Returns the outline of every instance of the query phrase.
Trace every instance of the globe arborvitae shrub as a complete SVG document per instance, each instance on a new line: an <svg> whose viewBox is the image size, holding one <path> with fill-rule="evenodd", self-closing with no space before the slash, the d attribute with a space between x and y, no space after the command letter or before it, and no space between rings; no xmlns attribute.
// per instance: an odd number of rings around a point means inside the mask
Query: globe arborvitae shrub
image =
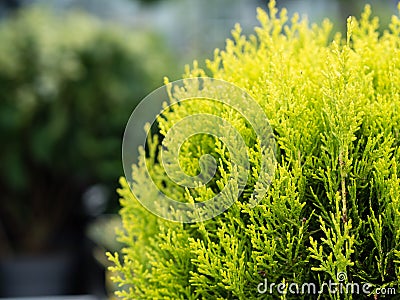
<svg viewBox="0 0 400 300"><path fill-rule="evenodd" d="M260 168L259 151L255 135L244 119L229 112L227 108L208 105L194 101L175 106L157 121L162 137L176 121L195 112L206 112L221 116L233 123L246 142L251 164L250 175L245 190L234 204L222 214L207 221L189 224L168 221L151 214L135 199L125 179L121 180L121 214L125 231L119 233L121 241L125 243L122 256L108 255L114 263L114 280L121 287L117 295L125 299L260 299L281 297L310 299L311 294L282 295L273 287L272 293L260 294L257 287L261 283L315 283L317 287L329 282L372 284L368 294L335 293L320 295L320 299L377 298L377 288L399 288L400 270L400 166L400 19L394 15L388 29L379 35L377 18L371 17L371 9L367 5L360 19L348 18L347 37L331 33L332 24L326 20L320 25L310 25L296 14L289 21L285 10L278 11L271 0L268 13L258 9L259 26L249 38L242 35L240 27L236 26L223 51L216 50L214 59L206 62L210 77L224 80L245 89L264 109L275 135L277 163L274 178L266 196L254 208L249 203L249 196L254 190ZM145 182L143 172L146 163L155 182L163 192L183 201L206 201L221 190L231 168L222 143L212 137L200 135L189 139L180 149L180 165L190 176L199 172L198 158L205 153L214 153L218 163L216 178L203 187L186 190L168 179L160 162L159 151L161 142L156 138L149 140L148 155L142 154L138 167L133 168L133 179ZM184 77L205 76L206 72L195 65ZM144 194L146 185L135 185Z"/></svg>

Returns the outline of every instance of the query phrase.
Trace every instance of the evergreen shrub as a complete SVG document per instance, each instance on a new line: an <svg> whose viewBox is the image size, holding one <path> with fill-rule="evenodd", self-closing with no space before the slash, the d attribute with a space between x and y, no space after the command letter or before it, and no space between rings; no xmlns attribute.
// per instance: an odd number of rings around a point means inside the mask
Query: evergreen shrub
<svg viewBox="0 0 400 300"><path fill-rule="evenodd" d="M125 245L121 256L108 254L113 263L114 280L121 288L116 294L124 299L239 299L312 298L318 295L281 293L276 289L264 294L258 292L259 283L312 283L321 286L325 282L371 284L368 294L335 293L320 295L321 299L378 298L378 288L395 288L399 294L400 257L400 18L394 15L389 26L382 34L378 33L379 22L371 13L371 8L367 6L359 19L352 17L347 21L347 36L331 33L332 24L327 20L318 25L310 24L296 14L289 20L285 9L278 11L271 0L268 13L259 8L257 17L261 25L248 37L242 36L239 24L232 32L233 39L227 40L225 51L215 50L215 57L207 62L207 70L199 69L196 62L186 71L185 78L207 76L224 80L245 89L264 109L276 139L276 171L266 196L254 208L250 204L250 196L255 189L261 162L257 139L244 117L229 113L226 108L194 101L173 106L157 120L161 138L181 118L199 112L214 113L233 123L246 142L251 167L249 179L241 196L228 210L213 219L192 224L173 222L159 218L143 208L130 189L130 184L122 177L120 192L122 207L121 213L124 229L118 236ZM186 202L202 202L220 192L232 168L222 143L211 136L197 135L187 140L180 149L180 166L191 176L199 173L199 157L209 152L217 159L218 169L214 178L206 186L190 189L182 188L167 177L161 163L162 139L155 137L149 140L147 156L143 151L138 166L133 168L132 176L136 182L145 182L143 169L147 166L154 181L164 193ZM146 185L135 184L138 193L146 193Z"/></svg>

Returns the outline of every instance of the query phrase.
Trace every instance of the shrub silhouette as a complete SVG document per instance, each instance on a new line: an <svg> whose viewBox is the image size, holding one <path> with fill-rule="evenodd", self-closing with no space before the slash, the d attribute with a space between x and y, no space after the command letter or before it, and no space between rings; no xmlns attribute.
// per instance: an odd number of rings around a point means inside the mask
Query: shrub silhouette
<svg viewBox="0 0 400 300"><path fill-rule="evenodd" d="M296 14L288 21L286 10L278 11L271 0L268 13L258 9L258 16L261 26L255 29L255 35L244 37L238 24L232 32L233 40L227 40L225 51L216 50L214 59L206 62L212 78L222 79L245 89L263 108L275 133L277 166L271 186L266 196L254 207L249 206L249 195L253 192L260 167L256 138L243 118L223 113L219 108L193 102L175 107L158 120L161 136L178 120L197 111L210 111L232 121L245 138L249 153L254 154L250 176L244 192L235 204L222 214L208 221L191 224L175 223L158 218L142 207L132 194L125 179L121 179L122 217L125 232L120 232L120 240L126 244L122 256L108 254L113 263L114 279L122 289L116 294L125 299L259 299L283 297L275 288L261 295L256 288L266 279L269 283L315 283L318 287L330 280L334 283L370 283L369 297L377 293L376 288L398 288L400 276L400 175L398 165L400 161L399 139L400 119L400 19L394 15L388 29L378 35L378 19L371 16L371 8L367 5L360 19L348 18L347 37L331 33L332 24L326 20L320 25L310 25ZM187 173L194 176L199 170L198 158L205 153L214 153L219 160L217 178L204 187L188 190L181 188L167 178L160 162L159 151L162 142L155 138L149 141L149 154L146 158L143 153L138 167L133 169L133 179L141 181L145 161L161 191L185 201L205 201L221 190L221 185L232 167L224 157L226 149L211 137L198 136L190 139L181 147L180 164ZM194 64L184 77L205 76L206 72ZM362 294L325 294L332 299L368 297ZM289 294L285 297L309 299L309 294ZM137 186L145 192L147 186Z"/></svg>

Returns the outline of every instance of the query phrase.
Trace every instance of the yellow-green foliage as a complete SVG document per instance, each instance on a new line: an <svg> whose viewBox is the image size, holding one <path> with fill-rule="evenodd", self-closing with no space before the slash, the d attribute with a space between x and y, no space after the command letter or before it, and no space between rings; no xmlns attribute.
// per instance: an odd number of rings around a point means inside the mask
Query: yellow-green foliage
<svg viewBox="0 0 400 300"><path fill-rule="evenodd" d="M225 213L209 221L193 224L183 224L166 221L147 212L132 195L125 180L121 179L122 217L125 230L119 237L126 244L122 257L109 255L114 264L115 280L121 287L118 295L126 299L274 299L280 295L259 294L256 286L265 279L274 283L338 282L337 273L346 272L347 282L370 283L375 287L399 287L400 271L400 54L400 19L394 15L388 29L378 35L378 19L371 17L371 7L366 7L360 19L349 18L347 37L336 34L330 41L332 24L326 20L320 25L310 25L295 14L289 21L285 10L278 12L271 0L268 13L258 9L258 16L261 26L255 29L255 35L244 37L238 24L223 51L216 50L214 59L206 62L211 77L225 80L245 89L265 110L276 137L278 166L269 192L259 205L251 208L248 202L258 175L259 165L257 145L254 135L246 122L215 106L202 105L195 101L176 107L159 120L160 133L164 134L179 119L194 112L210 112L231 121L245 139L252 165L251 177L241 198ZM198 172L198 157L205 153L214 153L219 162L216 178L205 187L186 191L167 180L157 157L158 138L149 143L150 155L146 159L156 182L163 191L185 201L204 201L220 191L226 175L231 169L221 143L205 136L196 136L181 148L181 165L189 174ZM205 72L195 64L183 77L205 76ZM321 298L362 298L358 295L330 294ZM134 169L134 178L140 179L144 160L143 156L140 166ZM311 295L291 295L285 297L310 299Z"/></svg>

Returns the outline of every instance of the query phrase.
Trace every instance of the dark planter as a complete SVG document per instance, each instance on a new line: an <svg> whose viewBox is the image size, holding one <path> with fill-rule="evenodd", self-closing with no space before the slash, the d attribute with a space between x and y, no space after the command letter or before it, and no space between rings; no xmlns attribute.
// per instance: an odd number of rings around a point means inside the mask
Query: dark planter
<svg viewBox="0 0 400 300"><path fill-rule="evenodd" d="M67 295L73 292L77 266L77 260L72 254L66 253L42 256L22 257L18 257L11 259L0 261L0 296L5 297L43 296L56 295Z"/></svg>

